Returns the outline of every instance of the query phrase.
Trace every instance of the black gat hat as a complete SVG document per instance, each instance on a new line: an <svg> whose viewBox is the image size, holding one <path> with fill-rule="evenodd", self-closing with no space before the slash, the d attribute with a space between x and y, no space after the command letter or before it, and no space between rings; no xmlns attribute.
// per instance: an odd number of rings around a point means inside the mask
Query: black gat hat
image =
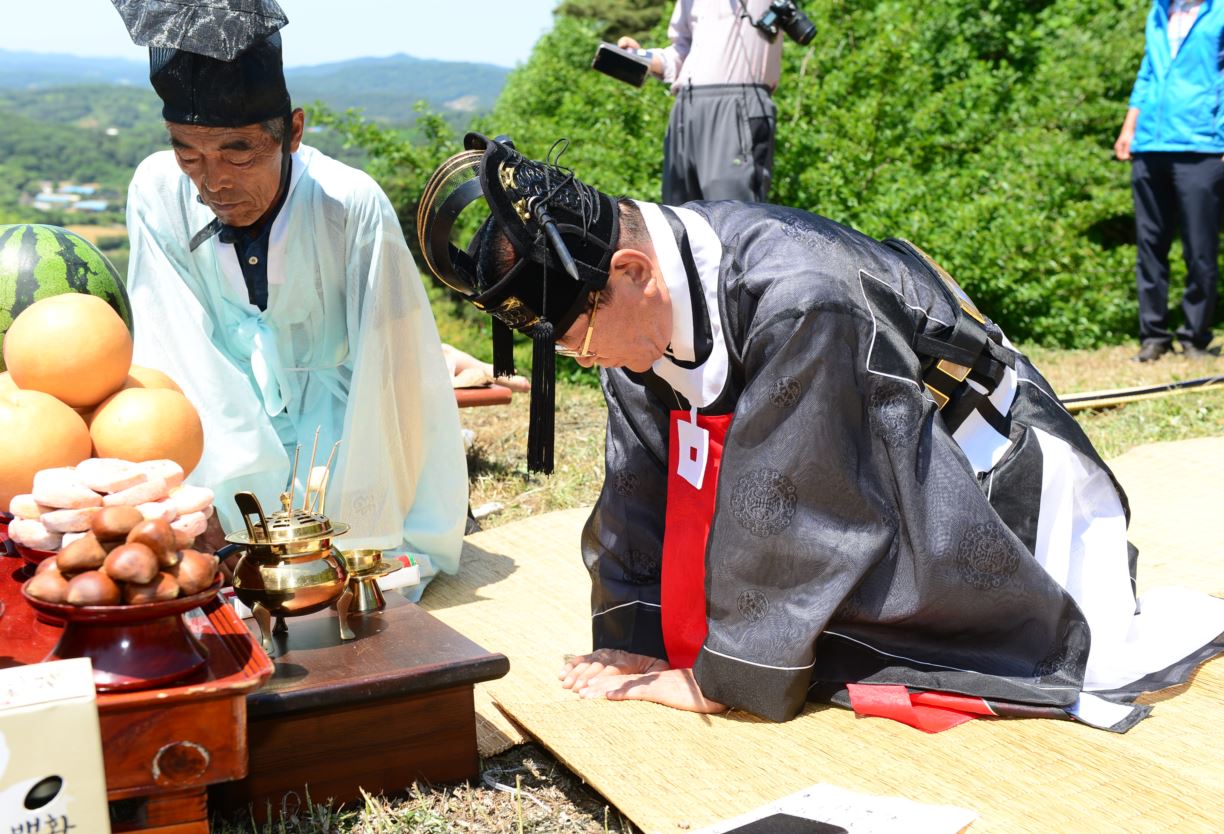
<svg viewBox="0 0 1224 834"><path fill-rule="evenodd" d="M279 31L289 20L275 0L112 0L135 43L150 47L150 79L163 104L163 118L169 122L214 127L239 127L289 115L292 109L284 78Z"/></svg>
<svg viewBox="0 0 1224 834"><path fill-rule="evenodd" d="M464 140L466 150L443 163L431 176L419 205L417 223L420 246L429 269L442 281L494 318L494 363L496 375L513 374L513 330L529 335L534 342L528 464L532 471L553 471L553 428L555 408L555 342L588 306L590 293L602 289L607 282L609 264L620 235L617 200L578 180L571 170L559 166L560 151L550 162L526 159L507 138L492 139L470 132ZM464 210L479 201L490 213L465 242L454 240L472 227L459 221ZM499 266L507 262L505 243L513 250L513 265L499 275Z"/></svg>

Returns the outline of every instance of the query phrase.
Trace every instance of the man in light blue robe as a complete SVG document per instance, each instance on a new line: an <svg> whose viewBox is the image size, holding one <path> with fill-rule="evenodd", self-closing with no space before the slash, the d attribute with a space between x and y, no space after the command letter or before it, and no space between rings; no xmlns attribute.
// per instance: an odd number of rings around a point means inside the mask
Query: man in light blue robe
<svg viewBox="0 0 1224 834"><path fill-rule="evenodd" d="M128 284L136 321L135 363L163 370L176 380L201 413L205 435L205 456L189 480L215 489L220 525L206 539L218 545L220 534L245 528L231 495L239 491L254 491L268 513L281 509L279 497L288 485L296 445L304 447L294 491L300 507L306 490L310 455L318 431L319 464L340 440L326 491L326 514L353 529L338 545L418 553L424 576L457 570L467 506L467 475L456 404L432 314L397 218L387 197L370 177L302 144L304 113L290 107L281 67L279 35L273 33L228 61L178 49L151 49L151 79L162 100L173 150L153 154L138 167L130 186L126 217L132 244Z"/></svg>

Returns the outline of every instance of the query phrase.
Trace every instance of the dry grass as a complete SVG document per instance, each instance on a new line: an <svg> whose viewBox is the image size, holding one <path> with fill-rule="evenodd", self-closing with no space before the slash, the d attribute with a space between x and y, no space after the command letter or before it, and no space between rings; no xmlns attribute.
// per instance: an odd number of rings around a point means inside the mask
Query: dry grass
<svg viewBox="0 0 1224 834"><path fill-rule="evenodd" d="M1167 355L1157 362L1139 363L1131 360L1138 351L1138 344L1131 344L1088 350L1066 350L1043 348L1026 348L1026 353L1061 395L1071 395L1079 392L1173 382L1224 373L1224 362L1217 360L1186 360L1179 353Z"/></svg>
<svg viewBox="0 0 1224 834"><path fill-rule="evenodd" d="M481 522L482 527L505 523L535 514L593 504L598 495L603 476L603 448L606 423L606 408L601 392L593 387L559 383L557 394L555 472L550 476L528 473L525 466L529 407L529 395L517 394L508 406L466 409L460 412L462 426L475 432L475 441L468 457L471 503L474 508L494 501L504 506L503 510Z"/></svg>
<svg viewBox="0 0 1224 834"><path fill-rule="evenodd" d="M1105 459L1113 458L1134 447L1145 443L1224 435L1224 387L1212 390L1183 393L1158 399L1137 402L1115 408L1081 413L1076 417ZM1137 344L1091 350L1076 351L1032 349L1029 355L1059 393L1065 395L1098 390L1177 382L1224 374L1224 360L1187 360L1177 356L1167 356L1156 362L1137 363L1130 360L1137 351Z"/></svg>
<svg viewBox="0 0 1224 834"><path fill-rule="evenodd" d="M527 744L482 762L480 781L447 786L416 785L399 797L364 794L362 802L340 807L325 798L311 797L306 786L300 796L290 793L270 816L271 822L257 825L247 813L212 820L213 834L392 834L448 832L479 834L635 834L639 831L598 795L536 745Z"/></svg>

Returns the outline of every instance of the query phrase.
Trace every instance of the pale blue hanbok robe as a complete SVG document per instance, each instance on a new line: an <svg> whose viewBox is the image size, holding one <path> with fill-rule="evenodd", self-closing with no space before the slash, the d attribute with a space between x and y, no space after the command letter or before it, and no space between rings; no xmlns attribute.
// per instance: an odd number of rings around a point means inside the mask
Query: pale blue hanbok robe
<svg viewBox="0 0 1224 834"><path fill-rule="evenodd" d="M226 532L244 528L232 495L243 490L255 491L268 514L281 508L278 498L287 485L295 444L304 446L295 491L300 505L316 428L320 428L319 465L336 440L342 440L327 491L326 513L352 526L351 532L336 543L343 547L401 548L428 556L434 567L451 573L457 570L467 506L466 466L455 400L432 314L418 273L389 200L369 176L304 145L293 156L291 189L271 229L268 259L268 308L263 313L250 302L234 248L214 236L191 253L188 240L214 217L197 199L197 190L168 151L152 155L139 166L130 185L127 216L131 245L128 286L135 318L135 364L158 368L173 377L200 411L205 433L205 455L189 480L216 490L216 505Z"/></svg>

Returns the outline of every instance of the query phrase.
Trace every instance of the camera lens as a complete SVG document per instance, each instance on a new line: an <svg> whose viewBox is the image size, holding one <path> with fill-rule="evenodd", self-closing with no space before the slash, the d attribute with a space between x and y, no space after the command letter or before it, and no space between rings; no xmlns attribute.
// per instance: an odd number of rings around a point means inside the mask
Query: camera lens
<svg viewBox="0 0 1224 834"><path fill-rule="evenodd" d="M810 19L801 11L796 9L794 15L784 23L784 27L788 36L800 45L807 45L815 36L816 28Z"/></svg>

